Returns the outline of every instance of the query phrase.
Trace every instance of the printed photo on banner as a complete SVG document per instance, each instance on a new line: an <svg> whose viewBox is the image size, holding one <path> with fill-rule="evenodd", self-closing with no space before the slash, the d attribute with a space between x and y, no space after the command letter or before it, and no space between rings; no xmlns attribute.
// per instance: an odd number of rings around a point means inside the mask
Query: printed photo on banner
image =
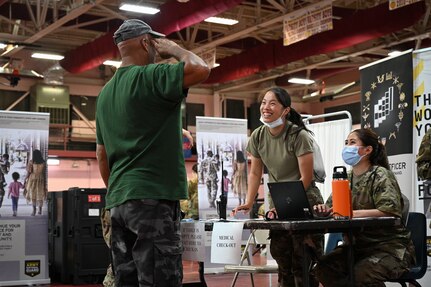
<svg viewBox="0 0 431 287"><path fill-rule="evenodd" d="M197 117L196 142L197 153L198 175L199 219L206 219L218 218L217 203L224 195L227 199L227 214L234 207L245 202L247 191L247 157L246 153L247 135L247 121L240 119Z"/></svg>

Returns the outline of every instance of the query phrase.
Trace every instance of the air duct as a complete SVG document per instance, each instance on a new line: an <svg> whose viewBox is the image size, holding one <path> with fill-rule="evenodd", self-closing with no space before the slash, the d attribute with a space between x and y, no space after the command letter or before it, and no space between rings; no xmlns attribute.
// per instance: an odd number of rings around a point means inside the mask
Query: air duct
<svg viewBox="0 0 431 287"><path fill-rule="evenodd" d="M185 3L180 3L176 1L169 1L159 7L161 11L151 20L146 21L151 25L154 30L167 35L203 21L206 18L217 15L243 2L245 0L196 0ZM68 52L60 63L61 66L70 73L79 73L101 65L105 60L114 58L118 56L118 52L116 47L113 42L113 37L114 29L103 36L89 43Z"/></svg>

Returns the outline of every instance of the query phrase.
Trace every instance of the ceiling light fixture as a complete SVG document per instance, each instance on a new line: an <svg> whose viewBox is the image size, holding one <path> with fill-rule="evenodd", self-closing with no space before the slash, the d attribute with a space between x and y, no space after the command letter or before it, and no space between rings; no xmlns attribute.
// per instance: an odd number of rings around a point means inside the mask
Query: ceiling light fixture
<svg viewBox="0 0 431 287"><path fill-rule="evenodd" d="M396 50L394 50L390 52L389 51L388 56L393 57L397 56L403 53L403 52Z"/></svg>
<svg viewBox="0 0 431 287"><path fill-rule="evenodd" d="M129 4L122 4L119 8L120 10L138 13L147 14L153 15L159 12L160 10L158 9L146 6L137 5Z"/></svg>
<svg viewBox="0 0 431 287"><path fill-rule="evenodd" d="M210 17L204 20L206 22L221 24L226 25L234 25L238 23L240 21L236 20L227 18L215 17Z"/></svg>
<svg viewBox="0 0 431 287"><path fill-rule="evenodd" d="M119 68L122 62L121 61L107 60L103 62L104 65L113 66L117 68Z"/></svg>
<svg viewBox="0 0 431 287"><path fill-rule="evenodd" d="M287 81L290 83L297 84L301 84L308 85L314 83L315 81L310 79L296 78L291 78Z"/></svg>
<svg viewBox="0 0 431 287"><path fill-rule="evenodd" d="M34 58L50 60L62 60L64 57L65 56L52 54L44 53L33 53L31 57Z"/></svg>

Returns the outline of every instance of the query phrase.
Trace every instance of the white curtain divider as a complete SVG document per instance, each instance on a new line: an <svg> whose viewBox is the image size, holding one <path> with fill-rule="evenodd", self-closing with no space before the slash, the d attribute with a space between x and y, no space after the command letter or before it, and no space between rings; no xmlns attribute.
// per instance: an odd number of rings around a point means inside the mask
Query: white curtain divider
<svg viewBox="0 0 431 287"><path fill-rule="evenodd" d="M341 155L345 142L345 140L350 132L352 127L352 121L350 113L347 111L339 111L341 112L330 113L313 116L309 116L303 120L308 129L312 131L316 140L320 147L324 163L326 174L325 184L317 183L325 201L331 193L331 185L333 169L336 166L345 166ZM309 123L313 120L328 117L337 116L340 115L345 115L347 119L336 120L314 123Z"/></svg>

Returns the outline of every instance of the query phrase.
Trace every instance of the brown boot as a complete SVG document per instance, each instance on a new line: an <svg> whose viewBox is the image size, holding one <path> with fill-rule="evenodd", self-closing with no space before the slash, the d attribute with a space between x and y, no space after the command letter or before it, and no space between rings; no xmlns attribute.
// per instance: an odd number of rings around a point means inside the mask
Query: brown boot
<svg viewBox="0 0 431 287"><path fill-rule="evenodd" d="M35 216L36 210L36 206L33 206L33 211L31 215L31 216Z"/></svg>

